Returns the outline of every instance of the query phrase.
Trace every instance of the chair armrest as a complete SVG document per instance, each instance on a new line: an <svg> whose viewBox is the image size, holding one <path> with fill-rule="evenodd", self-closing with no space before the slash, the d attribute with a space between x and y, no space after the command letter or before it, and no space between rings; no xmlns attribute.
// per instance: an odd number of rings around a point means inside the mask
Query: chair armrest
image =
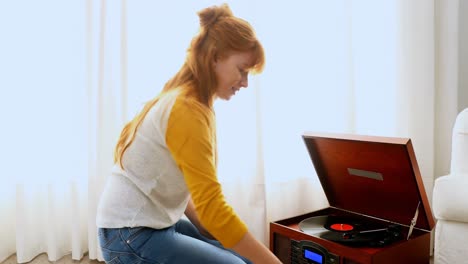
<svg viewBox="0 0 468 264"><path fill-rule="evenodd" d="M442 176L436 179L433 192L433 201L432 205L435 218L439 220L446 220L464 222L468 222L468 175L453 175Z"/></svg>

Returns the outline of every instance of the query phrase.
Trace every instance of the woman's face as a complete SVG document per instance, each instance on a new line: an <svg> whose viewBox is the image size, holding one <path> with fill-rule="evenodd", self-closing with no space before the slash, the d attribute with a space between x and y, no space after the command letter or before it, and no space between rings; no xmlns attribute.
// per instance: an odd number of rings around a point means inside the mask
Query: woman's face
<svg viewBox="0 0 468 264"><path fill-rule="evenodd" d="M228 100L242 87L246 88L248 85L248 72L249 68L252 64L252 52L240 52L238 53L232 53L230 56L216 60L214 64L215 72L218 82L218 86L216 90L216 96L221 99Z"/></svg>

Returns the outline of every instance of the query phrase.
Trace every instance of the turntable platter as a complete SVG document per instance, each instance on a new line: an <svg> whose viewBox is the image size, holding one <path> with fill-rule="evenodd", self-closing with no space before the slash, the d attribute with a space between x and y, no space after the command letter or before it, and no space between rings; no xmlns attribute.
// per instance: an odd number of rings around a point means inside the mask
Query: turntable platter
<svg viewBox="0 0 468 264"><path fill-rule="evenodd" d="M302 220L299 224L299 226L300 230L308 234L313 235L319 235L324 232L328 231L325 227L325 225L328 221L328 215L323 215L325 216L320 216L312 217Z"/></svg>
<svg viewBox="0 0 468 264"><path fill-rule="evenodd" d="M299 223L300 230L307 234L343 244L351 246L383 246L392 243L401 239L401 234L400 227L395 225L385 225L369 222L365 223L360 219L352 217L337 216L331 215L322 215L320 216L310 217L303 220Z"/></svg>

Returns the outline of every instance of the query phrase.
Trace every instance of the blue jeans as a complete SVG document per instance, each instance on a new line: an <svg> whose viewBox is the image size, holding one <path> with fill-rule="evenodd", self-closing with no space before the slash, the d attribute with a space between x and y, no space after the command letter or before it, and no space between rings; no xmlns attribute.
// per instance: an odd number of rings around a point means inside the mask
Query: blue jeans
<svg viewBox="0 0 468 264"><path fill-rule="evenodd" d="M136 263L147 264L154 263L159 264L166 263L183 264L188 263L213 264L217 263L230 264L251 264L250 261L231 250L224 248L218 241L209 239L200 234L198 230L191 222L182 219L172 226L161 230L146 227L124 228L99 228L98 232L99 240L104 259L108 263L138 264Z"/></svg>

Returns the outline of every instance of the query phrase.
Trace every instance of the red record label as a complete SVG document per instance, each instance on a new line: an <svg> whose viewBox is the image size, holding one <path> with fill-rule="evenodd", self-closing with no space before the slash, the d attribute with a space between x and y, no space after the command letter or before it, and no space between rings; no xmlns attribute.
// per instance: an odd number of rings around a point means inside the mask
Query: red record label
<svg viewBox="0 0 468 264"><path fill-rule="evenodd" d="M331 229L337 231L350 231L354 229L354 227L352 225L348 224L335 223L330 226Z"/></svg>

